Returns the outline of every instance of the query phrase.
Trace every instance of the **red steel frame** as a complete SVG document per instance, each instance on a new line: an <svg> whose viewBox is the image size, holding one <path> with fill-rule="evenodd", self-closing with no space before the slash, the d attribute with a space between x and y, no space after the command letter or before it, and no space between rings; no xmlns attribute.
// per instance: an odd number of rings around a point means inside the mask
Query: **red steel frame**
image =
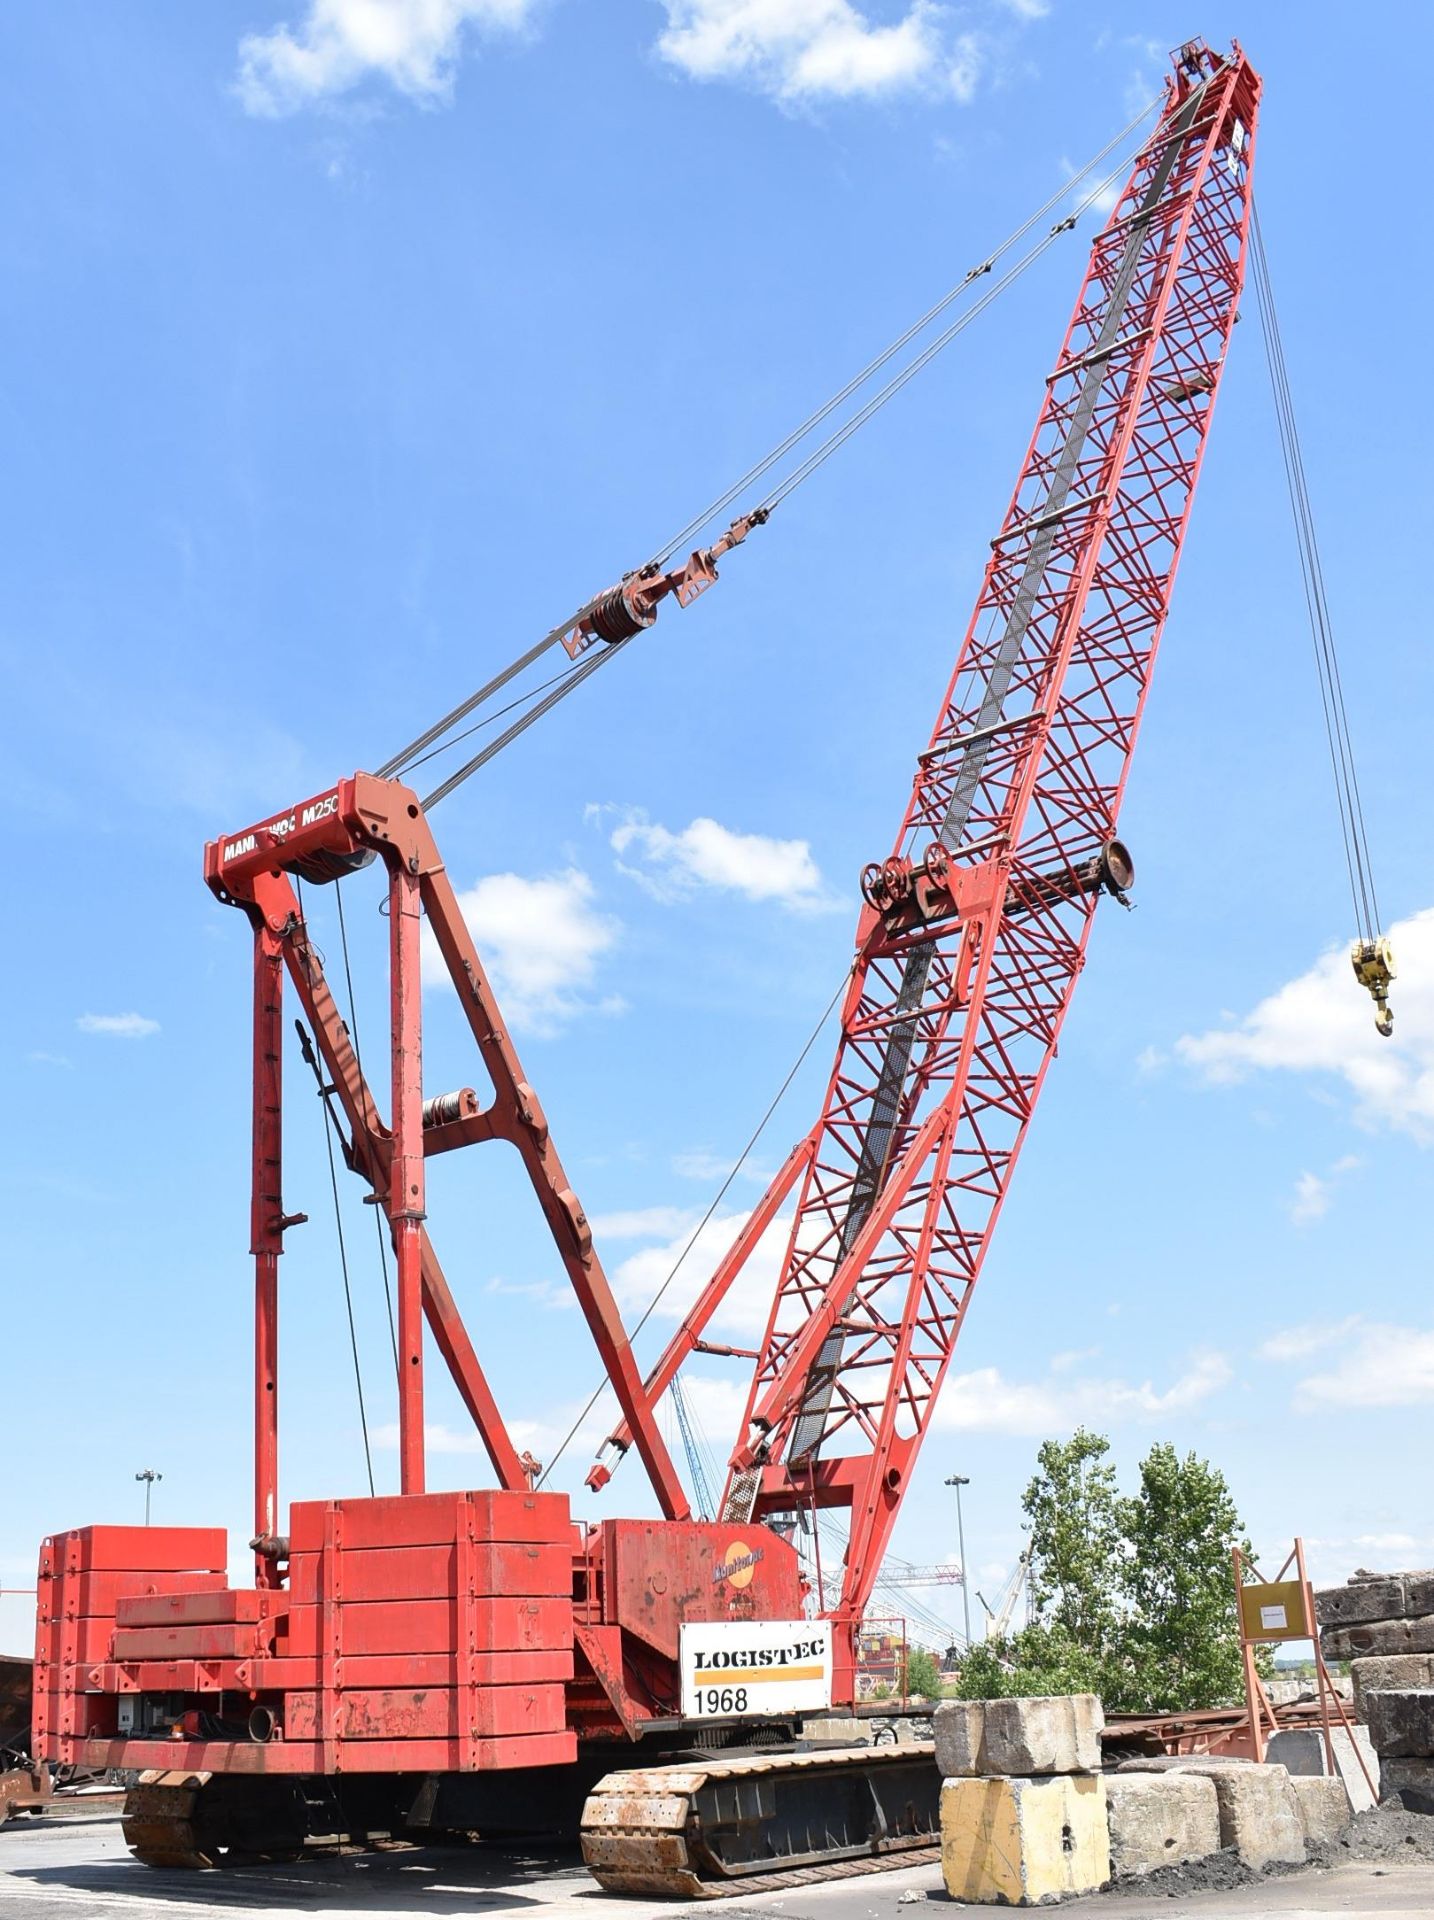
<svg viewBox="0 0 1434 1920"><path fill-rule="evenodd" d="M1080 970L1099 892L1128 879L1128 857L1113 836L1243 280L1259 80L1237 46L1227 60L1195 43L1179 51L1164 110L1101 234L1046 390L1033 436L890 858L870 868L837 1051L819 1123L785 1165L757 1211L765 1223L801 1180L788 1247L732 1461L722 1512L728 1520L801 1517L831 1506L850 1512L842 1595L832 1612L849 1662L905 1487L949 1363ZM659 1391L685 1359L756 1242L750 1230L717 1271L648 1382Z"/></svg>
<svg viewBox="0 0 1434 1920"><path fill-rule="evenodd" d="M891 856L870 866L835 1063L821 1109L646 1380L640 1375L587 1223L501 1015L418 799L399 782L361 773L206 850L206 880L254 929L252 1243L255 1277L255 1586L236 1597L219 1583L225 1544L216 1530L87 1529L46 1542L41 1563L36 1736L47 1757L90 1764L324 1771L550 1764L571 1755L573 1732L624 1733L674 1714L677 1619L793 1618L803 1606L789 1530L829 1507L849 1512L837 1622L836 1699L854 1697L857 1633L1079 974L1098 896L1130 879L1116 822L1243 279L1259 80L1238 49L1226 59L1195 43L1179 51L1164 113L1100 235ZM397 1259L401 1495L295 1510L295 1541L281 1532L278 1487L279 1274L284 1231L281 1057L285 982L303 1010L348 1134L349 1159L385 1212ZM427 1157L496 1138L516 1147L620 1405L615 1451L637 1447L663 1519L572 1529L563 1496L533 1491L538 1464L516 1450L431 1245L424 1216ZM654 1408L762 1236L795 1192L795 1218L717 1523L693 1522ZM390 950L390 1122L384 1122L306 926L298 881L331 882L377 858L386 872ZM272 1700L295 1735L276 1746L175 1735L175 1743L117 1738L117 1701L145 1691ZM499 1492L424 1496L424 1322L482 1436ZM427 919L493 1088L423 1098L419 941ZM547 1570L528 1593L542 1642L500 1609L510 1545ZM646 592L700 592L721 545ZM182 1658L154 1659L173 1607L186 1607ZM623 637L654 610L625 604L597 637ZM387 1629L372 1608L392 1606L420 1640Z"/></svg>

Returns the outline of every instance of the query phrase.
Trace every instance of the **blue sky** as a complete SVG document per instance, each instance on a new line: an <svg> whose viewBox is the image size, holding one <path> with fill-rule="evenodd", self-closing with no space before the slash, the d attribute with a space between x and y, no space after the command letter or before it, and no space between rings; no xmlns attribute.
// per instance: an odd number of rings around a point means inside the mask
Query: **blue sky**
<svg viewBox="0 0 1434 1920"><path fill-rule="evenodd" d="M1126 1480L1153 1439L1196 1448L1224 1468L1261 1550L1304 1532L1320 1573L1434 1560L1426 1442L1434 1371L1426 1250L1434 1090L1434 908L1426 724L1434 698L1416 563L1427 513L1425 269L1403 183L1419 177L1429 25L1413 8L1364 15L1357 60L1380 86L1351 100L1344 12L1279 8L874 0L280 0L112 6L12 8L1 30L6 536L0 611L12 849L5 969L7 1423L16 1457L0 1512L0 1585L27 1586L43 1531L139 1515L138 1468L158 1468L157 1513L248 1534L247 930L202 888L201 843L385 757L581 600L640 559L979 259L1150 99L1181 36L1239 34L1267 80L1257 173L1385 907L1401 957L1395 1041L1381 1044L1340 949L1352 931L1253 298L1235 342L1122 825L1139 861L1138 912L1106 912L894 1547L913 1561L955 1552L945 1474L966 1472L969 1557L988 1597L1020 1545L1018 1501L1038 1440L1083 1420L1111 1433ZM720 587L658 628L441 808L435 824L622 1299L641 1311L784 1076L848 962L860 866L886 852L1081 274L1081 237L1064 242L724 567ZM592 1351L499 1148L434 1169L434 1235L516 1435L546 1459L595 1384ZM285 1261L284 1496L360 1493L365 1482L318 1111L291 1063L289 1206L311 1214ZM396 1485L384 1309L369 1214L344 1194L378 1485ZM830 1055L823 1038L753 1157L759 1175L811 1121ZM360 886L349 893L361 1019L378 1031L383 923ZM474 1079L450 997L429 1002L429 1088ZM434 1480L482 1477L433 1363ZM727 1450L738 1383L715 1362L691 1387L713 1453ZM747 1170L684 1270L694 1281L760 1188ZM634 1466L584 1514L643 1506ZM25 1644L26 1601L0 1599L0 1645ZM721 1325L740 1344L762 1302L745 1295ZM594 1437L585 1430L558 1477L578 1488ZM318 899L317 938L336 954L331 901Z"/></svg>

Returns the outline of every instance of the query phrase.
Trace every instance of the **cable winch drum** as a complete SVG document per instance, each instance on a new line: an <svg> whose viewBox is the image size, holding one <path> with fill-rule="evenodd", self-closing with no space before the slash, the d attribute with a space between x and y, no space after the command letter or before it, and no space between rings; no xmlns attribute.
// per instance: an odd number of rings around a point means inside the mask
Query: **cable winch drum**
<svg viewBox="0 0 1434 1920"><path fill-rule="evenodd" d="M654 624L657 616L655 608L634 600L633 595L642 585L639 578L609 590L598 603L590 617L591 630L603 641L610 645L629 639Z"/></svg>

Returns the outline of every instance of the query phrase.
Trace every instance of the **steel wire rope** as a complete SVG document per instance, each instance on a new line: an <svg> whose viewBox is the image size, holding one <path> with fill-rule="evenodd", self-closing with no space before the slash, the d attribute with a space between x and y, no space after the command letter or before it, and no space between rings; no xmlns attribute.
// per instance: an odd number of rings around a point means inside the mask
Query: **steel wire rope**
<svg viewBox="0 0 1434 1920"><path fill-rule="evenodd" d="M733 1183L797 1075L849 982L854 966L853 962L846 969L837 987L777 1091L698 1224L693 1230L677 1259L628 1337L630 1346L647 1323ZM535 1484L541 1488L555 1468L610 1381L605 1378L594 1390Z"/></svg>
<svg viewBox="0 0 1434 1920"><path fill-rule="evenodd" d="M1124 170L1123 164L1100 180L1070 217L1056 225L958 318L760 501L759 510L768 514L783 502L866 424L1041 257L1059 235L1074 228L1079 217ZM554 689L478 754L451 775L422 802L430 810L593 673L606 664L636 636L632 635L609 645L589 661L542 684ZM443 744L433 747L433 754L444 750ZM1069 182L1060 197L1069 194Z"/></svg>
<svg viewBox="0 0 1434 1920"><path fill-rule="evenodd" d="M339 1125L330 1107L321 1067L315 1062L319 1097L324 1116L324 1135L355 1381L367 1477L371 1497L375 1494L370 1441L353 1303L333 1145L333 1135ZM301 916L303 912L302 880L295 880Z"/></svg>
<svg viewBox="0 0 1434 1920"><path fill-rule="evenodd" d="M356 998L352 978L343 903L341 875L334 887L348 1000L349 1023L354 1045L355 1060L360 1077L367 1087L366 1077L363 1072ZM381 1207L374 1206L373 1211L396 1380L399 1370L394 1312Z"/></svg>
<svg viewBox="0 0 1434 1920"><path fill-rule="evenodd" d="M1020 258L969 307L807 458L759 503L770 513L878 412L948 345L1039 259L1061 233L1072 230L1079 215L1087 210L1124 170L1123 165L1100 180L1067 221L1059 223Z"/></svg>
<svg viewBox="0 0 1434 1920"><path fill-rule="evenodd" d="M1159 100L1148 103L1122 130L925 313L668 542L636 574L660 568L681 545L696 534L872 378L1058 205L1140 126ZM439 744L443 735L570 633L605 598L606 588L381 766L378 776L389 779L452 743ZM953 326L851 422L768 496L767 505L781 502L963 329ZM1123 165L1107 174L1078 205L1077 212L1055 226L1015 269L1008 271L971 311L973 319L1044 251L1057 234L1073 229L1077 219L1124 170ZM561 691L435 791L424 806L436 804L576 685L579 675L563 673ZM588 672L620 650L621 642L611 646L590 665Z"/></svg>
<svg viewBox="0 0 1434 1920"><path fill-rule="evenodd" d="M660 566L722 512L861 387L944 312L975 281L993 269L995 263L1057 206L1110 154L1120 147L1158 104L1158 96L1147 103L1117 135L1016 228L930 308L771 451L729 487L700 514L692 519L655 555L652 564Z"/></svg>
<svg viewBox="0 0 1434 1920"><path fill-rule="evenodd" d="M1281 331L1259 213L1252 199L1251 233L1254 277L1287 487L1293 516L1300 567L1316 662L1325 727L1355 919L1363 940L1373 942L1381 924L1372 864L1337 651Z"/></svg>

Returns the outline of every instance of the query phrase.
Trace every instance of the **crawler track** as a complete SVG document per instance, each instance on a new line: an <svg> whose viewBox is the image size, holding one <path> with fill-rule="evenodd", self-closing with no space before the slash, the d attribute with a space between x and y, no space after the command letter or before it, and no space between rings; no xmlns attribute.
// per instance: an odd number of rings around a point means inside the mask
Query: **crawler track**
<svg viewBox="0 0 1434 1920"><path fill-rule="evenodd" d="M197 1870L221 1866L233 1859L294 1859L305 1845L305 1825L302 1802L291 1785L201 1772L146 1772L125 1797L121 1828L127 1845L142 1864L159 1869Z"/></svg>
<svg viewBox="0 0 1434 1920"><path fill-rule="evenodd" d="M581 1835L584 1861L601 1886L611 1891L696 1899L798 1886L812 1882L915 1864L938 1857L940 1779L929 1748L908 1746L755 1756L612 1773L599 1782L585 1803Z"/></svg>
<svg viewBox="0 0 1434 1920"><path fill-rule="evenodd" d="M157 1868L198 1869L219 1865L224 1850L201 1836L200 1804L209 1774L150 1773L126 1794L122 1818L122 1831L126 1844L144 1865Z"/></svg>

